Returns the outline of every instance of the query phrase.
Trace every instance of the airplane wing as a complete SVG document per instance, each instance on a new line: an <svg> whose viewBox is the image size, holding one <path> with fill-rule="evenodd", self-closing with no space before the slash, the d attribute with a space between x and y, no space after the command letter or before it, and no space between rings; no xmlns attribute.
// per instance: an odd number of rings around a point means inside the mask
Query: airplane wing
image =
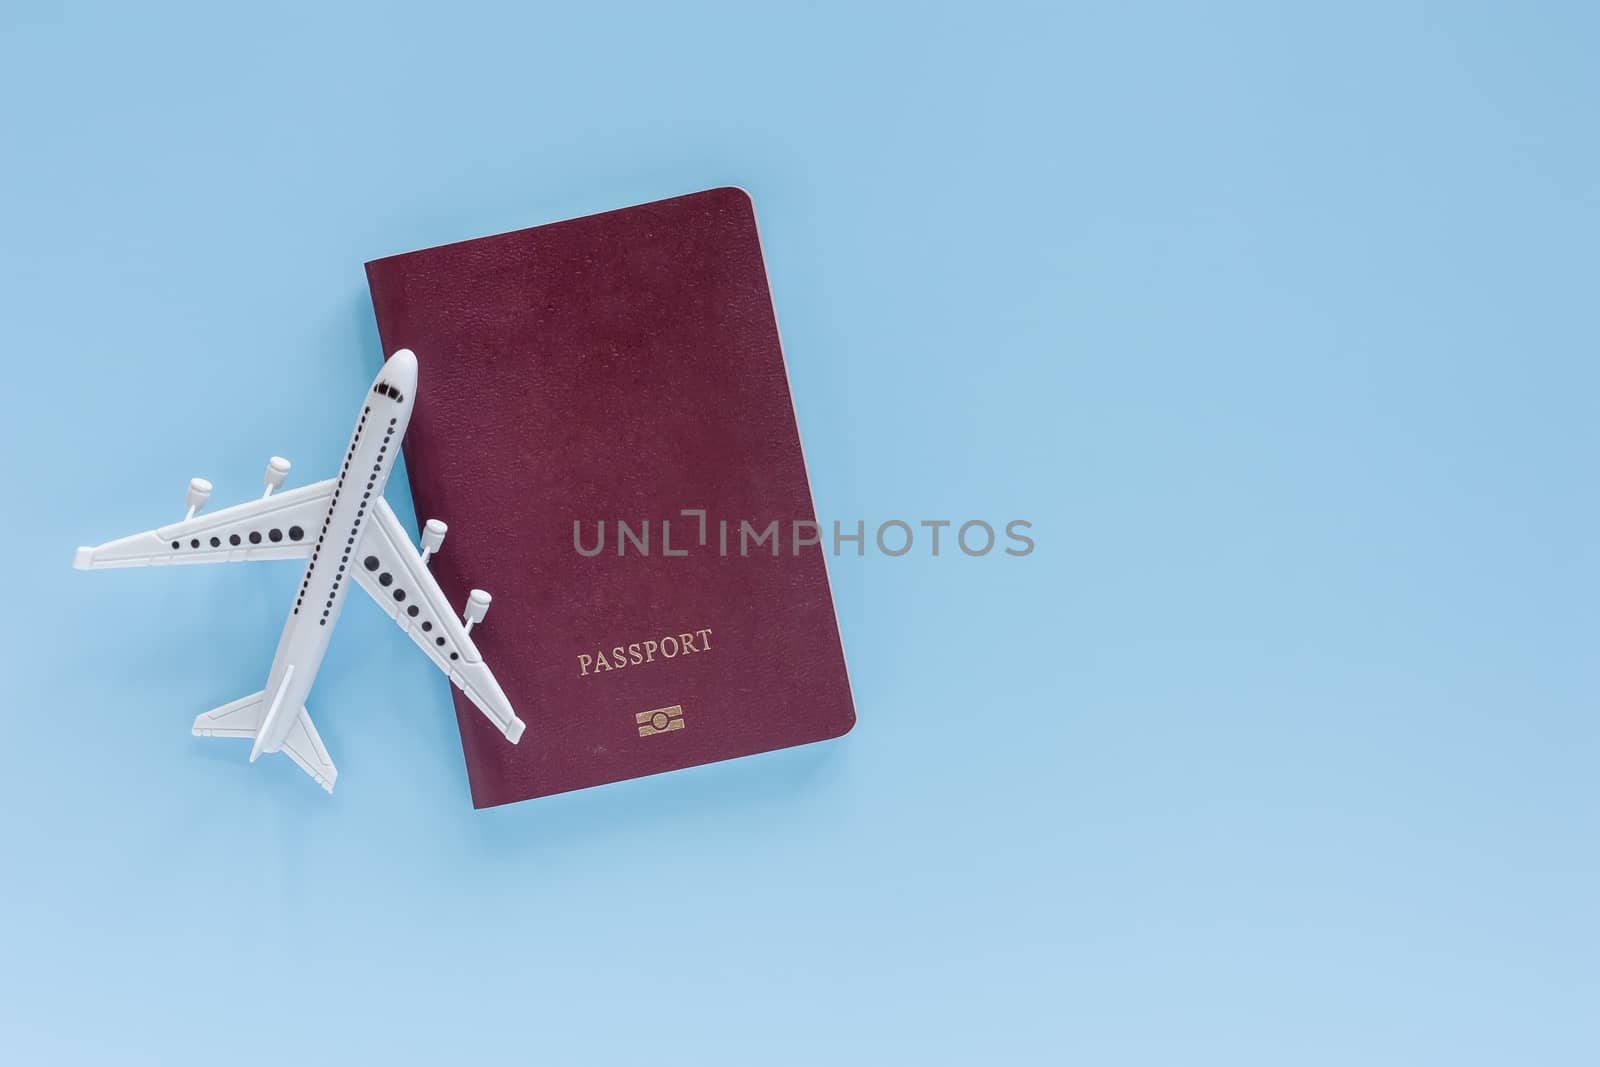
<svg viewBox="0 0 1600 1067"><path fill-rule="evenodd" d="M77 548L73 567L84 569L309 557L329 506L334 480L329 480L297 488L96 546Z"/></svg>
<svg viewBox="0 0 1600 1067"><path fill-rule="evenodd" d="M376 502L357 551L354 573L359 583L427 655L512 743L518 742L524 727L493 675L387 501L380 497Z"/></svg>

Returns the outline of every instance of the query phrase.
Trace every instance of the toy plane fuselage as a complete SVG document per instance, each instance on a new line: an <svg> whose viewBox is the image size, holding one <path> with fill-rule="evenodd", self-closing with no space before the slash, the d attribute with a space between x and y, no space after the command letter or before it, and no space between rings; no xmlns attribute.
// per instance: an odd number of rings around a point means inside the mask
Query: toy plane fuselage
<svg viewBox="0 0 1600 1067"><path fill-rule="evenodd" d="M275 695L252 747L251 759L279 749L293 721L282 709L302 707L313 685L353 579L350 568L363 566L355 554L363 527L376 500L381 499L414 405L418 370L414 356L407 350L389 359L368 393L333 486L330 506L311 546L311 554L281 636L264 691Z"/></svg>
<svg viewBox="0 0 1600 1067"><path fill-rule="evenodd" d="M263 690L198 716L192 731L198 735L252 738L251 762L263 753L283 751L330 792L337 774L305 707L351 584L361 585L513 744L524 728L468 634L490 605L489 595L475 589L468 600L465 620L457 619L427 567L428 556L442 545L446 527L435 519L426 524L420 555L382 496L414 407L418 361L408 349L391 356L369 389L338 472L325 481L274 495L290 464L276 457L269 463L264 497L204 517L195 514L209 496L210 484L199 478L191 483L189 515L181 522L77 552L74 563L79 569L291 558L307 560Z"/></svg>

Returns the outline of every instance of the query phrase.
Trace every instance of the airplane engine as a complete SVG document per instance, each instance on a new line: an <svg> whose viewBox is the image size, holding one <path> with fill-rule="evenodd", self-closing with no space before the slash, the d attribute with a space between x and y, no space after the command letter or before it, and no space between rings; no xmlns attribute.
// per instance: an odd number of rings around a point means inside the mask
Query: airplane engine
<svg viewBox="0 0 1600 1067"><path fill-rule="evenodd" d="M432 554L442 548L448 527L445 523L437 519L429 519L425 524L421 534L421 561L425 565Z"/></svg>
<svg viewBox="0 0 1600 1067"><path fill-rule="evenodd" d="M269 497L273 491L281 487L284 483L292 465L288 459L277 456L271 456L268 461L263 480L264 488L263 499Z"/></svg>
<svg viewBox="0 0 1600 1067"><path fill-rule="evenodd" d="M190 519L200 510L204 507L212 492L213 487L211 482L201 477L195 477L190 480L186 500L186 505L188 509L185 519Z"/></svg>
<svg viewBox="0 0 1600 1067"><path fill-rule="evenodd" d="M492 598L488 592L480 589L474 589L470 591L464 615L464 631L469 633L474 625L484 619L490 606Z"/></svg>

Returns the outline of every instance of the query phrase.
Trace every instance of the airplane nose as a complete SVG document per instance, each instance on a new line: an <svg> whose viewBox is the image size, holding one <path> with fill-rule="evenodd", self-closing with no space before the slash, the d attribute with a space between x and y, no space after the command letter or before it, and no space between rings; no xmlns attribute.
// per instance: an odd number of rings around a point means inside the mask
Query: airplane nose
<svg viewBox="0 0 1600 1067"><path fill-rule="evenodd" d="M417 380L417 362L415 354L410 349L401 349L391 355L385 365L385 375L395 386L409 396L413 391Z"/></svg>

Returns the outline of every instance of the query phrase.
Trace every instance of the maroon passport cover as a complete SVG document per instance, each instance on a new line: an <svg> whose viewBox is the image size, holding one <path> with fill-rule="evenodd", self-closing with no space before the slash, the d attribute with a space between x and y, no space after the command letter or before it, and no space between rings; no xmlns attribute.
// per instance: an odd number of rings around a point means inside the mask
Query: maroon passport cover
<svg viewBox="0 0 1600 1067"><path fill-rule="evenodd" d="M417 400L403 448L419 522L438 517L449 524L447 543L429 563L445 592L459 604L473 586L493 593L493 610L472 635L528 730L514 747L453 689L474 804L484 807L835 737L853 727L854 709L822 550L807 526L815 517L751 201L738 189L722 188L601 214L377 260L366 265L383 350L411 348L420 361Z"/></svg>

